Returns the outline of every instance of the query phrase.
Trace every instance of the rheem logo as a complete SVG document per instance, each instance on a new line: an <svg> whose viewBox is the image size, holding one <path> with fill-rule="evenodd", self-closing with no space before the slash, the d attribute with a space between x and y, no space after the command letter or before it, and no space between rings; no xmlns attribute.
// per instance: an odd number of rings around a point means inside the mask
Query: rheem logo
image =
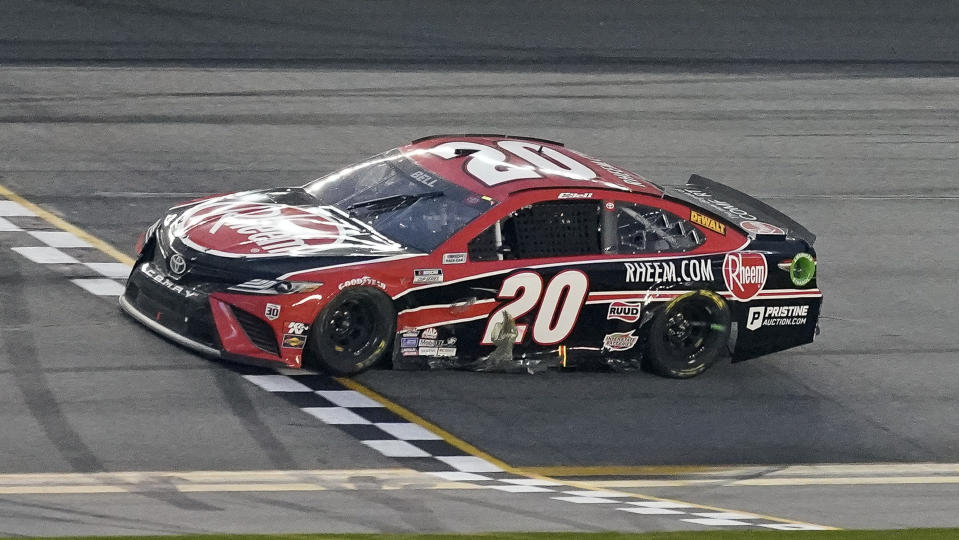
<svg viewBox="0 0 959 540"><path fill-rule="evenodd" d="M750 300L758 294L765 284L768 272L766 261L762 253L748 252L727 253L723 265L723 275L726 286L734 297L742 301Z"/></svg>

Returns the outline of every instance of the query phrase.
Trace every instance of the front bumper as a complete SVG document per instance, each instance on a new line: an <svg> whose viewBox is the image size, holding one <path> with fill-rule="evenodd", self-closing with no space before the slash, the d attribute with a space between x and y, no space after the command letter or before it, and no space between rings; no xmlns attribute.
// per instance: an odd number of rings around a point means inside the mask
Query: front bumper
<svg viewBox="0 0 959 540"><path fill-rule="evenodd" d="M119 299L119 305L124 312L154 332L175 343L210 358L221 359L260 366L278 366L298 367L303 363L299 354L281 354L275 333L266 322L239 308L216 298L211 292L209 284L191 286L172 281L152 263L140 261L135 267L128 280L125 292Z"/></svg>

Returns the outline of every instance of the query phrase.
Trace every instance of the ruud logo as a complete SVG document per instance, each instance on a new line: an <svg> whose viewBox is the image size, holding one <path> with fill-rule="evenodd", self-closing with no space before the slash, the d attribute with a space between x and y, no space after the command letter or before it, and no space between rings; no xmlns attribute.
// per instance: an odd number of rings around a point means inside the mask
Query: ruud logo
<svg viewBox="0 0 959 540"><path fill-rule="evenodd" d="M187 265L183 256L175 252L168 260L168 267L172 275L176 277L181 277L186 271Z"/></svg>

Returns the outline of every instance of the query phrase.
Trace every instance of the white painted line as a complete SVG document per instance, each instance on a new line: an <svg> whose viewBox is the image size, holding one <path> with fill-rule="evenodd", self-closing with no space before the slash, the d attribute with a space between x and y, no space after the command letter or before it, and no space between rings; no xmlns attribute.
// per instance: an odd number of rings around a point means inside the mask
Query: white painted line
<svg viewBox="0 0 959 540"><path fill-rule="evenodd" d="M752 524L748 522L724 519L700 518L696 518L692 519L681 519L681 521L702 525L717 526L738 526L743 525L747 526Z"/></svg>
<svg viewBox="0 0 959 540"><path fill-rule="evenodd" d="M36 263L43 264L58 264L79 263L76 259L69 255L53 247L13 247L12 250L17 252Z"/></svg>
<svg viewBox="0 0 959 540"><path fill-rule="evenodd" d="M22 229L4 218L0 218L0 232L9 232L22 231Z"/></svg>
<svg viewBox="0 0 959 540"><path fill-rule="evenodd" d="M280 367L275 369L276 372L283 375L299 376L304 375L315 375L320 373L312 369L300 368L296 368Z"/></svg>
<svg viewBox="0 0 959 540"><path fill-rule="evenodd" d="M754 525L777 530L793 531L800 530L828 530L830 528L811 524L788 523L768 524L756 523Z"/></svg>
<svg viewBox="0 0 959 540"><path fill-rule="evenodd" d="M501 468L481 458L473 456L433 456L438 460L446 464L459 471L477 473L498 472L502 472Z"/></svg>
<svg viewBox="0 0 959 540"><path fill-rule="evenodd" d="M427 474L441 478L450 481L484 481L493 480L489 477L473 473L454 471L439 471L435 472L427 472Z"/></svg>
<svg viewBox="0 0 959 540"><path fill-rule="evenodd" d="M119 283L111 279L103 278L84 278L82 279L71 279L70 281L92 294L99 296L119 296L123 294L125 287Z"/></svg>
<svg viewBox="0 0 959 540"><path fill-rule="evenodd" d="M4 200L0 200L0 216L35 216L34 212L13 201Z"/></svg>
<svg viewBox="0 0 959 540"><path fill-rule="evenodd" d="M361 442L388 457L430 457L430 454L415 446L405 441L397 440L367 440Z"/></svg>
<svg viewBox="0 0 959 540"><path fill-rule="evenodd" d="M91 244L69 232L63 231L28 231L28 234L43 242L49 246L59 248L78 248L93 247Z"/></svg>
<svg viewBox="0 0 959 540"><path fill-rule="evenodd" d="M555 490L543 487L535 486L509 485L504 485L502 486L489 486L493 489L513 493L521 493L544 492L555 492Z"/></svg>
<svg viewBox="0 0 959 540"><path fill-rule="evenodd" d="M595 497L586 497L570 496L568 497L552 497L552 499L579 504L594 504L621 503L623 502L612 499Z"/></svg>
<svg viewBox="0 0 959 540"><path fill-rule="evenodd" d="M597 490L574 490L572 491L563 491L564 494L589 497L607 497L611 498L622 497L631 497L631 495L617 492Z"/></svg>
<svg viewBox="0 0 959 540"><path fill-rule="evenodd" d="M746 519L761 519L760 516L734 512L709 512L697 513L695 512L691 515L708 518L737 520Z"/></svg>
<svg viewBox="0 0 959 540"><path fill-rule="evenodd" d="M547 480L543 480L530 478L524 478L520 479L504 479L500 481L511 484L519 485L536 486L561 486L565 484L557 482Z"/></svg>
<svg viewBox="0 0 959 540"><path fill-rule="evenodd" d="M371 424L371 422L353 412L348 409L340 407L309 407L301 409L305 412L315 417L328 424L334 425L339 424Z"/></svg>
<svg viewBox="0 0 959 540"><path fill-rule="evenodd" d="M306 386L289 377L282 375L244 375L243 377L252 383L269 392L313 392L312 388Z"/></svg>
<svg viewBox="0 0 959 540"><path fill-rule="evenodd" d="M400 423L376 423L374 425L398 439L403 440L442 440L441 437L416 424L405 422Z"/></svg>
<svg viewBox="0 0 959 540"><path fill-rule="evenodd" d="M628 504L649 508L687 508L694 507L694 505L679 502L669 501L638 501L626 503Z"/></svg>
<svg viewBox="0 0 959 540"><path fill-rule="evenodd" d="M380 403L358 392L351 390L346 390L324 391L315 391L319 395L339 406L344 407L364 408L367 407L384 407Z"/></svg>
<svg viewBox="0 0 959 540"><path fill-rule="evenodd" d="M111 278L127 278L131 271L131 267L122 263L84 263L85 266L106 277Z"/></svg>
<svg viewBox="0 0 959 540"><path fill-rule="evenodd" d="M624 508L617 508L617 510L644 515L656 515L679 514L686 514L682 511L663 508L653 508L631 507L626 507Z"/></svg>

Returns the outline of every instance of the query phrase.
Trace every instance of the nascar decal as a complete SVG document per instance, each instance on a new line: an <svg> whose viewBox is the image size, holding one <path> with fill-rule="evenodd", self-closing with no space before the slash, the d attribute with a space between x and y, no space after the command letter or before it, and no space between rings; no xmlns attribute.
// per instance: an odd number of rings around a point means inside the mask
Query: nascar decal
<svg viewBox="0 0 959 540"><path fill-rule="evenodd" d="M695 211L696 210L690 210L690 221L703 226L713 231L723 235L726 235L726 225L713 218Z"/></svg>
<svg viewBox="0 0 959 540"><path fill-rule="evenodd" d="M604 350L613 351L623 351L628 350L634 347L640 338L634 335L635 330L631 330L628 332L612 333L604 336L603 347Z"/></svg>
<svg viewBox="0 0 959 540"><path fill-rule="evenodd" d="M627 283L646 283L714 281L711 261L707 259L684 259L680 261L625 262L626 274L625 279Z"/></svg>
<svg viewBox="0 0 959 540"><path fill-rule="evenodd" d="M641 303L635 302L630 302L614 301L609 306L607 314L607 320L620 320L629 323L634 323L639 320L641 313Z"/></svg>
<svg viewBox="0 0 959 540"><path fill-rule="evenodd" d="M467 262L467 253L447 253L443 255L442 262L444 264L463 264Z"/></svg>
<svg viewBox="0 0 959 540"><path fill-rule="evenodd" d="M802 325L806 323L808 314L809 305L802 305L798 306L763 306L751 307L748 312L746 326L748 330L757 330L761 327L766 326L785 326Z"/></svg>
<svg viewBox="0 0 959 540"><path fill-rule="evenodd" d="M769 272L765 258L761 253L751 252L736 252L726 254L723 264L723 276L725 284L734 297L742 301L750 300L758 294L765 284Z"/></svg>
<svg viewBox="0 0 959 540"><path fill-rule="evenodd" d="M443 282L443 269L415 269L412 284L420 284L439 283Z"/></svg>
<svg viewBox="0 0 959 540"><path fill-rule="evenodd" d="M779 227L763 222L752 220L740 221L740 227L744 230L754 235L784 235L785 231Z"/></svg>

